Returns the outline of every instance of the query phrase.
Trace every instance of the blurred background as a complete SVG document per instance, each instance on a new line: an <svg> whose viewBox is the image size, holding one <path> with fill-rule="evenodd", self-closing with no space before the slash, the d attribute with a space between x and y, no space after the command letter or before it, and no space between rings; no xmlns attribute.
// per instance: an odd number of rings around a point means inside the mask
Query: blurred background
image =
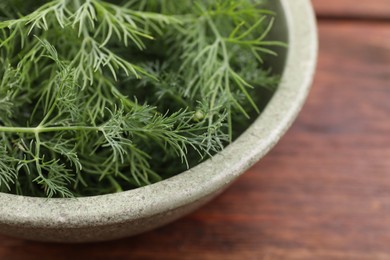
<svg viewBox="0 0 390 260"><path fill-rule="evenodd" d="M101 244L71 245L44 244L0 236L0 259L67 259L73 257L103 259L390 259L390 0L312 0L318 17L320 44L318 68L312 91L300 116L288 133L270 153L243 176L226 192L208 205L185 218L163 228L135 237Z"/></svg>

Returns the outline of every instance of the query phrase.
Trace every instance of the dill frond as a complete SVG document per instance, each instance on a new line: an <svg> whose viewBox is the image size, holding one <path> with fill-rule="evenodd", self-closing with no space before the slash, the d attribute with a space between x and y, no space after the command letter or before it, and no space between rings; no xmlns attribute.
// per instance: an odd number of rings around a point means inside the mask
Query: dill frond
<svg viewBox="0 0 390 260"><path fill-rule="evenodd" d="M158 0L38 0L34 1L4 0L0 4L0 191L29 196L66 197L96 195L122 191L151 184L193 166L223 149L237 133L235 124L246 125L250 123L250 116L260 112L259 101L255 93L259 87L273 92L279 78L264 65L269 55L277 55L275 47L284 47L283 43L267 39L276 15L262 8L262 1L242 0L229 1L215 0L180 1Z"/></svg>

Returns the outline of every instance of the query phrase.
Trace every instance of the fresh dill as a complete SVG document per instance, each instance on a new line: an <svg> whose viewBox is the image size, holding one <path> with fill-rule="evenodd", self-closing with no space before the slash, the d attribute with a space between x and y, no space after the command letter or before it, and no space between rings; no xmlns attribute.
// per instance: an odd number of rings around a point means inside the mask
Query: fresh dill
<svg viewBox="0 0 390 260"><path fill-rule="evenodd" d="M250 116L260 111L257 93L261 87L271 93L279 81L263 63L268 55L276 55L273 48L284 44L267 39L276 15L264 9L263 1L243 0L54 0L2 0L0 6L0 191L29 196L54 197L88 196L118 192L154 183L192 166L219 151L235 137L240 126L248 125Z"/></svg>

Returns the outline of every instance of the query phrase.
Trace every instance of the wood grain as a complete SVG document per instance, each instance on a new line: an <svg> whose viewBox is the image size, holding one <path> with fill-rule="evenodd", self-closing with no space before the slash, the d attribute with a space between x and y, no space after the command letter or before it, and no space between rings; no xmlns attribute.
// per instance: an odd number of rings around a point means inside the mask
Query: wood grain
<svg viewBox="0 0 390 260"><path fill-rule="evenodd" d="M333 17L344 18L371 19L379 19L390 20L390 0L311 0L317 12L320 17L335 18Z"/></svg>
<svg viewBox="0 0 390 260"><path fill-rule="evenodd" d="M314 86L307 103L294 126L270 154L250 170L225 193L210 204L187 217L161 229L132 238L100 244L74 245L43 244L0 236L0 259L67 259L74 257L88 259L287 259L329 259L352 260L390 259L390 59L390 26L387 22L341 21L321 21L319 27L321 45L318 70Z"/></svg>

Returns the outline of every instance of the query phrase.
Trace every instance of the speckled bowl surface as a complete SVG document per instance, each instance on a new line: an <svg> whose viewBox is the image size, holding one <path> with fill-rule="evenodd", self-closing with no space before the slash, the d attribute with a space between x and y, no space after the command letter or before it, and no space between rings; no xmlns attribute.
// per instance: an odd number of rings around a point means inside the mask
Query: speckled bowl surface
<svg viewBox="0 0 390 260"><path fill-rule="evenodd" d="M101 196L72 199L49 199L0 194L0 233L33 240L60 242L85 242L111 240L141 233L168 223L198 208L220 193L247 169L267 153L287 130L301 109L309 90L315 69L317 50L317 38L315 17L309 0L270 0L270 6L278 12L278 22L274 33L281 39L288 40L289 46L285 61L278 66L284 70L282 81L277 91L262 114L241 137L213 158L177 176L149 186L125 192Z"/></svg>

